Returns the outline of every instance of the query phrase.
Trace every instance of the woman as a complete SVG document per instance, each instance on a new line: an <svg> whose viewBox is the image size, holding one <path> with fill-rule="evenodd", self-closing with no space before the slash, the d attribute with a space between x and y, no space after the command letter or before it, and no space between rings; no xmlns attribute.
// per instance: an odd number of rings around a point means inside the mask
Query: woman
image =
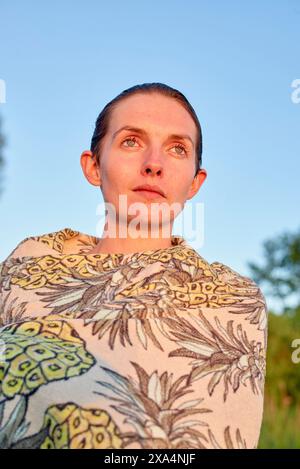
<svg viewBox="0 0 300 469"><path fill-rule="evenodd" d="M220 262L209 263L180 236L171 235L175 216L198 191L208 174L201 167L202 141L201 128L194 110L181 92L158 82L131 87L107 104L97 119L90 150L81 154L81 165L85 176L90 183L100 188L108 208L102 237L98 238L69 228L24 239L1 265L0 286L1 290L0 337L2 341L2 359L0 365L0 447L20 448L257 448L262 419L267 339L267 310L264 296L256 284ZM133 218L135 203L142 209L139 223ZM151 208L164 206L170 210L154 212L160 216L155 220ZM122 194L127 204L119 203Z"/></svg>

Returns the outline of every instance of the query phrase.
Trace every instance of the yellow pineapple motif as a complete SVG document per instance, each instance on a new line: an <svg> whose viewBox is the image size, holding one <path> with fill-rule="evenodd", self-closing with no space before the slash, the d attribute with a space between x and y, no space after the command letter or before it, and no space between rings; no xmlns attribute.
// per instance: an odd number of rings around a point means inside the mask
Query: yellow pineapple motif
<svg viewBox="0 0 300 469"><path fill-rule="evenodd" d="M48 435L40 447L42 449L116 449L121 448L122 441L120 437L119 429L110 416L105 410L99 409L86 409L76 405L75 402L50 406L45 413L43 428L48 427Z"/></svg>
<svg viewBox="0 0 300 469"><path fill-rule="evenodd" d="M40 386L50 382L81 375L90 369L95 363L95 359L85 348L85 344L76 331L67 321L58 316L51 315L38 320L16 323L1 329L1 338L5 344L5 349L0 366L0 395L10 399L14 398L17 394L22 395L29 395L36 391Z"/></svg>
<svg viewBox="0 0 300 469"><path fill-rule="evenodd" d="M75 269L82 277L91 278L95 275L95 270L100 257L96 255L88 261L81 255L65 255L62 259L49 255L47 256L43 256L34 259L34 263L25 264L20 275L20 272L12 273L11 279L11 283L19 286L27 290L32 290L51 285L59 285L68 283L67 279L70 274L70 269Z"/></svg>

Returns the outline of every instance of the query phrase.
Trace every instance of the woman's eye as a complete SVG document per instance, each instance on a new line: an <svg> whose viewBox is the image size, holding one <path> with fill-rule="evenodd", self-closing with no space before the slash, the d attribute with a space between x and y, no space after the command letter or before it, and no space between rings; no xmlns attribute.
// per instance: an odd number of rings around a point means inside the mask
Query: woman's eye
<svg viewBox="0 0 300 469"><path fill-rule="evenodd" d="M180 156L188 153L186 148L183 145L179 144L178 144L171 148L175 148L180 150L175 152L179 155ZM136 138L134 137L127 137L126 139L122 141L122 144L126 142L130 142L131 143L125 146L130 147L132 147L133 148L135 143L138 143Z"/></svg>
<svg viewBox="0 0 300 469"><path fill-rule="evenodd" d="M184 150L178 153L177 151L177 154L182 155L187 153L187 151L183 145L178 144L173 147L174 148L178 149L179 147L179 150Z"/></svg>
<svg viewBox="0 0 300 469"><path fill-rule="evenodd" d="M129 137L125 139L125 141L124 139L122 143L126 142L127 141L132 142L134 143L126 146L132 147L135 145L133 144L137 142L137 140L133 137Z"/></svg>

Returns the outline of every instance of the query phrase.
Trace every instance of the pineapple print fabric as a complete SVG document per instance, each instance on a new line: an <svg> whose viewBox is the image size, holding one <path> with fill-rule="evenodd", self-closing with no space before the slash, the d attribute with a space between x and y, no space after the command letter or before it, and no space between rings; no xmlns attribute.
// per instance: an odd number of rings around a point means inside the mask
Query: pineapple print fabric
<svg viewBox="0 0 300 469"><path fill-rule="evenodd" d="M0 265L0 448L65 448L154 449L257 448L263 413L264 384L266 371L267 317L266 301L261 291L253 281L219 262L209 263L180 236L172 236L172 246L168 248L127 254L113 253L88 254L97 243L98 238L67 228L56 232L24 239Z"/></svg>

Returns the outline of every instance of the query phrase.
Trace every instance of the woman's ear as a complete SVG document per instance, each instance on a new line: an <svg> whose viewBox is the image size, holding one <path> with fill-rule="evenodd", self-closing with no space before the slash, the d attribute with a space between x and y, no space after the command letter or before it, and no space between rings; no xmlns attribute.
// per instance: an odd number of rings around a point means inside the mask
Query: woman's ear
<svg viewBox="0 0 300 469"><path fill-rule="evenodd" d="M204 182L207 176L207 173L205 169L200 169L195 176L192 182L188 195L187 200L191 199L192 198L196 195L199 190L201 186Z"/></svg>
<svg viewBox="0 0 300 469"><path fill-rule="evenodd" d="M85 150L87 151L83 151L80 158L80 162L82 170L86 178L89 182L91 184L95 186L101 186L101 180L100 169L98 165L96 157L90 150Z"/></svg>

